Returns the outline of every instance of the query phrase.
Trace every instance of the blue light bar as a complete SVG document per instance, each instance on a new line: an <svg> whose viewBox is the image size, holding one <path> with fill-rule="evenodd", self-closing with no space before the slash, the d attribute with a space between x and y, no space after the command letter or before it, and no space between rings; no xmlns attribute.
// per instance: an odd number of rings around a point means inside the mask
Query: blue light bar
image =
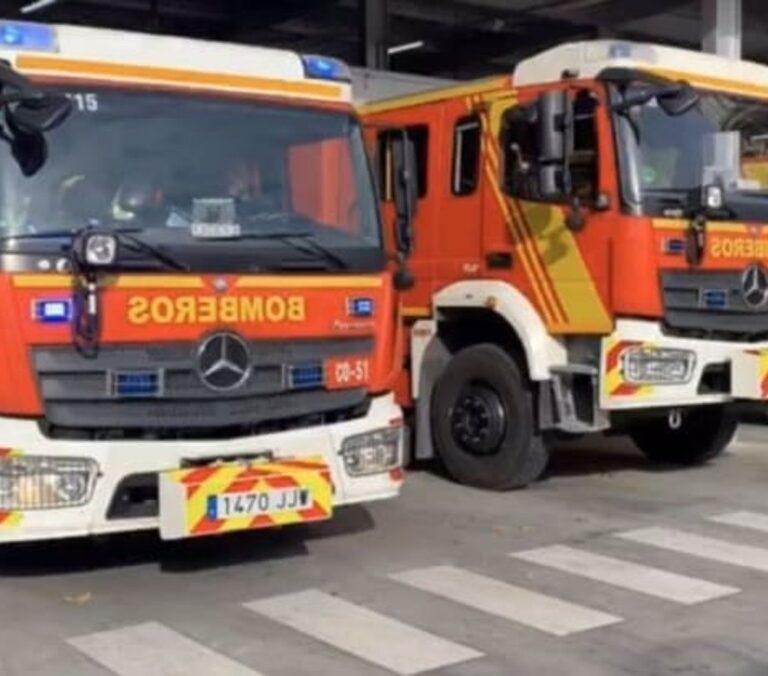
<svg viewBox="0 0 768 676"><path fill-rule="evenodd" d="M292 389L303 389L321 387L325 381L324 369L322 363L316 362L290 366L288 372L288 386Z"/></svg>
<svg viewBox="0 0 768 676"><path fill-rule="evenodd" d="M725 309L728 305L728 292L724 289L706 289L702 291L701 304L708 309Z"/></svg>
<svg viewBox="0 0 768 676"><path fill-rule="evenodd" d="M32 314L34 320L41 323L66 323L72 318L72 302L68 299L47 299L33 301Z"/></svg>
<svg viewBox="0 0 768 676"><path fill-rule="evenodd" d="M156 370L154 371L114 371L109 373L109 390L112 396L126 398L139 398L158 397L162 392L163 383L162 372Z"/></svg>
<svg viewBox="0 0 768 676"><path fill-rule="evenodd" d="M666 239L664 242L664 252L668 254L682 254L685 249L685 244L684 240L680 239Z"/></svg>
<svg viewBox="0 0 768 676"><path fill-rule="evenodd" d="M373 316L375 306L374 299L365 297L358 297L348 299L348 314L353 317L360 318L369 318Z"/></svg>
<svg viewBox="0 0 768 676"><path fill-rule="evenodd" d="M28 51L53 52L58 51L57 37L55 29L51 26L41 24L29 23L0 21L0 49L7 48Z"/></svg>
<svg viewBox="0 0 768 676"><path fill-rule="evenodd" d="M315 55L302 55L301 58L303 64L306 77L310 78L336 81L351 82L352 77L351 72L346 63L337 59L333 58Z"/></svg>

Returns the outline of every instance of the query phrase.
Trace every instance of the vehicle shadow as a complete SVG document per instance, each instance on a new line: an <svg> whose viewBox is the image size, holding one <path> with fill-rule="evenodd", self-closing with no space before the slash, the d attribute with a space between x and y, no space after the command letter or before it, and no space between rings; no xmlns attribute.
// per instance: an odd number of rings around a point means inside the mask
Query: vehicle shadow
<svg viewBox="0 0 768 676"><path fill-rule="evenodd" d="M594 434L572 439L560 438L547 440L547 445L550 451L550 461L540 481L545 481L562 477L573 477L608 474L629 471L652 473L664 473L687 469L676 465L653 463L646 459L628 437ZM445 469L437 459L419 461L410 466L409 471L430 473L446 480L450 479Z"/></svg>
<svg viewBox="0 0 768 676"><path fill-rule="evenodd" d="M652 474L664 474L676 472L692 472L717 462L717 459L702 465L687 466L672 463L654 462L647 459L627 436L608 436L600 434L593 434L571 440L558 440L550 444L550 461L544 478L571 477L609 474L630 471Z"/></svg>
<svg viewBox="0 0 768 676"><path fill-rule="evenodd" d="M546 473L547 477L568 476L580 476L627 471L642 471L647 472L668 471L671 467L657 465L648 461L634 445L628 437L620 436L606 436L599 434L593 434L574 439L561 439L551 440L548 444L551 453L549 465Z"/></svg>
<svg viewBox="0 0 768 676"><path fill-rule="evenodd" d="M162 541L154 531L37 543L10 544L0 547L0 578L29 577L72 574L118 568L154 564L164 573L181 574L305 556L310 554L306 543L312 540L355 534L371 530L376 526L373 517L365 508L355 505L339 509L333 519L327 522L169 542Z"/></svg>

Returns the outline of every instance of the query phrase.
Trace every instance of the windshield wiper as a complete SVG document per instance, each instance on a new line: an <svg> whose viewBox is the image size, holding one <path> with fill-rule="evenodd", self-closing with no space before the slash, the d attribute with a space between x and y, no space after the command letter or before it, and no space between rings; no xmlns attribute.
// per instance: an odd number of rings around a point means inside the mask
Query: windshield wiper
<svg viewBox="0 0 768 676"><path fill-rule="evenodd" d="M143 253L153 258L167 268L179 271L189 271L189 265L179 261L159 248L150 244L130 233L125 231L119 231L117 235L119 242L130 245L128 248L135 252Z"/></svg>
<svg viewBox="0 0 768 676"><path fill-rule="evenodd" d="M328 248L319 243L315 237L315 233L308 231L281 230L277 231L254 233L244 233L234 240L276 240L289 246L302 254L321 259L335 268L341 270L349 269L349 264L342 258Z"/></svg>
<svg viewBox="0 0 768 676"><path fill-rule="evenodd" d="M337 269L344 270L349 268L348 263L334 252L317 241L315 229L324 225L306 216L293 212L277 211L259 213L248 216L246 220L251 223L258 222L281 224L294 223L298 229L282 228L278 230L242 233L235 240L249 239L254 240L278 240L292 247L299 252L316 258L320 258Z"/></svg>

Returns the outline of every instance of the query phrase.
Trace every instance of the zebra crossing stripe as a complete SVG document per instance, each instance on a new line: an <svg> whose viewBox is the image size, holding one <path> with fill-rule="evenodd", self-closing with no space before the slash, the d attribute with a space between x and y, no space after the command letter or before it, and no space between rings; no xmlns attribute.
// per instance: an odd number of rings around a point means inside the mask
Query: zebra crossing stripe
<svg viewBox="0 0 768 676"><path fill-rule="evenodd" d="M654 527L616 534L619 538L685 554L709 560L764 572L768 572L768 549L757 547L737 544L727 541L709 537L701 536L678 530Z"/></svg>
<svg viewBox="0 0 768 676"><path fill-rule="evenodd" d="M366 661L399 674L408 675L441 668L482 656L482 653L411 626L394 619L317 590L307 590L246 603L246 608Z"/></svg>
<svg viewBox="0 0 768 676"><path fill-rule="evenodd" d="M237 662L208 648L189 638L159 623L150 622L143 624L72 638L68 643L118 676L227 676L262 676L259 672L252 670Z"/></svg>
<svg viewBox="0 0 768 676"><path fill-rule="evenodd" d="M709 521L721 524L736 526L762 532L768 532L768 514L748 511L738 511L736 512L713 516L708 519Z"/></svg>
<svg viewBox="0 0 768 676"><path fill-rule="evenodd" d="M620 622L621 618L596 610L535 592L465 570L449 566L439 566L409 571L389 576L394 580L489 614L522 624L556 636L563 636Z"/></svg>
<svg viewBox="0 0 768 676"><path fill-rule="evenodd" d="M597 554L565 546L557 545L510 554L511 557L618 587L682 604L695 604L740 592L738 588L720 585L696 578L678 574L628 561Z"/></svg>

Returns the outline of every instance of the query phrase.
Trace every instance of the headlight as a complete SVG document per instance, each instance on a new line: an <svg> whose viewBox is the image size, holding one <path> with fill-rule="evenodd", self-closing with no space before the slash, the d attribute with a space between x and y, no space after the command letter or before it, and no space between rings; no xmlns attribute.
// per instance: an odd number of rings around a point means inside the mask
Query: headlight
<svg viewBox="0 0 768 676"><path fill-rule="evenodd" d="M691 380L696 360L695 353L688 350L641 347L633 347L626 350L622 353L623 378L628 382L635 384L683 384Z"/></svg>
<svg viewBox="0 0 768 676"><path fill-rule="evenodd" d="M97 473L97 465L93 460L81 458L57 458L42 456L23 456L0 459L0 511L16 511L48 509L79 506L88 502L91 498Z"/></svg>
<svg viewBox="0 0 768 676"><path fill-rule="evenodd" d="M351 476L362 476L385 472L400 466L400 454L401 428L387 428L346 438L342 444L341 454L343 458L347 474Z"/></svg>
<svg viewBox="0 0 768 676"><path fill-rule="evenodd" d="M85 258L88 263L95 266L107 266L113 264L117 256L118 241L115 236L108 234L92 234L87 237L85 244Z"/></svg>

